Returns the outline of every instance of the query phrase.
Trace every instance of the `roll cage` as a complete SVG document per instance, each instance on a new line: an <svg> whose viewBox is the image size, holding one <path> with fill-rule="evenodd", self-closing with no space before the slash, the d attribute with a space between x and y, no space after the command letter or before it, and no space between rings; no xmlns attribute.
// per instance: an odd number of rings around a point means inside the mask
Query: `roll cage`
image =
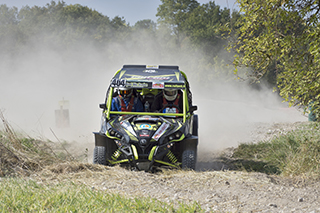
<svg viewBox="0 0 320 213"><path fill-rule="evenodd" d="M106 117L109 121L111 115L138 115L161 116L171 116L182 117L184 123L197 108L196 106L192 106L192 95L189 88L189 84L185 73L179 70L179 66L162 66L134 65L124 65L122 69L118 70L113 77L106 96L106 103L99 107L106 109L105 110ZM149 112L133 112L111 111L111 103L114 96L115 89L122 87L131 88L137 91L138 93L144 90L152 91L153 90L172 89L174 88L182 91L183 102L183 106L182 113L171 113Z"/></svg>

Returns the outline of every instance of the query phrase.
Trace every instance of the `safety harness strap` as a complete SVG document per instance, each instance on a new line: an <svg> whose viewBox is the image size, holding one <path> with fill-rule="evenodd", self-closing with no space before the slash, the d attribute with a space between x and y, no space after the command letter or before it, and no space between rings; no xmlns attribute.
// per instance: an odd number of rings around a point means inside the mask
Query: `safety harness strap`
<svg viewBox="0 0 320 213"><path fill-rule="evenodd" d="M121 104L121 111L126 112L131 112L134 105L134 98L132 95L131 98L127 106L126 105L124 101L122 96L120 94L119 97Z"/></svg>
<svg viewBox="0 0 320 213"><path fill-rule="evenodd" d="M168 107L172 108L173 107L177 109L179 110L177 111L180 111L179 104L180 93L179 95L178 93L176 100L172 103L168 103L168 102L165 98L164 96L163 99L163 108L161 109L166 109Z"/></svg>

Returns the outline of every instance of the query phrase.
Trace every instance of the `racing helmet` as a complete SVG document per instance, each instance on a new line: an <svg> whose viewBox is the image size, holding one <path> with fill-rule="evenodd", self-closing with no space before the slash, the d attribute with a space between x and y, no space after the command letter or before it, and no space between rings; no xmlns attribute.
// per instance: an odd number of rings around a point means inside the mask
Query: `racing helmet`
<svg viewBox="0 0 320 213"><path fill-rule="evenodd" d="M120 95L124 98L130 97L132 95L133 91L133 89L127 88L121 87L123 88L119 88L118 93Z"/></svg>
<svg viewBox="0 0 320 213"><path fill-rule="evenodd" d="M166 99L166 100L170 101L174 101L176 99L178 92L178 90L174 89L164 89L163 92L163 94Z"/></svg>

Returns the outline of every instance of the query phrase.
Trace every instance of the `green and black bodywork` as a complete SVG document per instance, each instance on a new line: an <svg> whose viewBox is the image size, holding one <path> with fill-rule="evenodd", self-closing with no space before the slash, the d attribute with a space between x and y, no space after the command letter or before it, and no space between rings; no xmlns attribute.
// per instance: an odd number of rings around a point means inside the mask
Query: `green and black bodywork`
<svg viewBox="0 0 320 213"><path fill-rule="evenodd" d="M135 169L149 171L161 166L165 166L188 169L195 169L197 156L198 136L198 117L194 112L198 108L192 105L192 97L186 75L176 66L157 66L135 65L124 65L123 68L116 72L108 89L105 103L99 105L103 110L101 125L101 130L95 133L95 146L93 160L95 164L111 165L120 164L126 164ZM182 113L140 112L127 112L111 111L111 103L117 89L122 87L132 88L136 96L141 100L144 105L147 102L151 105L154 99L163 92L161 91L167 88L180 90L183 98L183 106Z"/></svg>

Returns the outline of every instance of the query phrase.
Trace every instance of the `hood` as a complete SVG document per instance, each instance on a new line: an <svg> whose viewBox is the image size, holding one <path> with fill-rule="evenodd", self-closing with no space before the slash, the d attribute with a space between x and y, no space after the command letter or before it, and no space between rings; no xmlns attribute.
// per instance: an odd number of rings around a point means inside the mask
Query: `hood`
<svg viewBox="0 0 320 213"><path fill-rule="evenodd" d="M183 139L184 135L184 126L181 118L169 118L146 116L127 115L125 116L119 116L114 118L107 123L106 135L110 138L118 140L126 144L134 144L139 146L144 149L155 145L161 145L167 143L179 141Z"/></svg>

